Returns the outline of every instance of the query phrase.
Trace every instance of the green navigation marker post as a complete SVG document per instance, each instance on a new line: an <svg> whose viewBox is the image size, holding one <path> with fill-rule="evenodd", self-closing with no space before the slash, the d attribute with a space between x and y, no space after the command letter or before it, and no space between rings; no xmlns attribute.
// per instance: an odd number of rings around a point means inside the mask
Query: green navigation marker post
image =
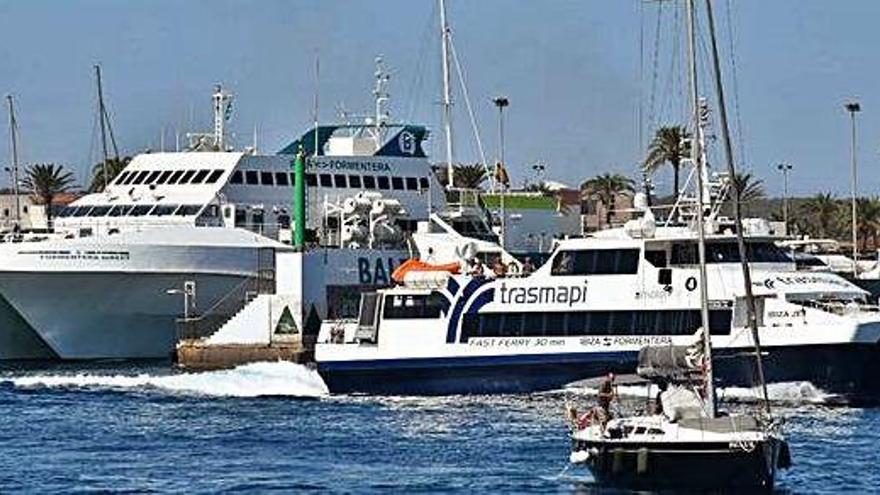
<svg viewBox="0 0 880 495"><path fill-rule="evenodd" d="M299 250L303 250L305 243L306 215L305 193L306 189L305 168L305 163L303 150L301 146L297 152L293 163L294 177L294 198L293 209L294 217L293 246Z"/></svg>

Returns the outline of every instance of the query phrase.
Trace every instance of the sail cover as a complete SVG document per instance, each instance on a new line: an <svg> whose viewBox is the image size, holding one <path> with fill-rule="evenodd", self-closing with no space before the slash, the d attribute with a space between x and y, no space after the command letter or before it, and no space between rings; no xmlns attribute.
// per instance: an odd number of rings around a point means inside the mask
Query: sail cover
<svg viewBox="0 0 880 495"><path fill-rule="evenodd" d="M677 379L681 379L700 371L700 365L703 355L701 346L697 345L681 346L669 345L665 346L648 346L641 349L639 355L639 361L637 371L638 375L647 379L661 379L673 381Z"/></svg>

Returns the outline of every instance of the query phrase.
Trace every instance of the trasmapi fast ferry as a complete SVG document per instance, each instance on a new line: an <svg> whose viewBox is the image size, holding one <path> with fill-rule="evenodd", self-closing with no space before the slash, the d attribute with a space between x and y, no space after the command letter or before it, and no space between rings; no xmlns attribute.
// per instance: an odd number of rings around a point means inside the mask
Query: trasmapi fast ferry
<svg viewBox="0 0 880 495"><path fill-rule="evenodd" d="M400 285L363 295L358 321L324 321L316 348L317 369L332 392L396 394L505 393L555 389L575 381L609 372L630 373L635 369L639 350L646 345L686 345L701 325L696 234L691 226L658 226L648 212L642 218L586 238L561 240L545 265L526 276L490 277L436 272L414 273ZM834 273L801 273L758 222L747 223L747 245L759 316L759 329L767 381L809 381L827 391L856 396L877 392L876 374L880 369L880 313L866 301L867 293ZM711 340L716 357L715 372L722 385L752 386L755 382L752 334L746 327L743 285L734 235L717 227L707 239Z"/></svg>
<svg viewBox="0 0 880 495"><path fill-rule="evenodd" d="M301 275L308 278L298 308L291 308L298 327L303 328L303 315L341 317L356 313L359 289L386 286L395 267L410 255L405 238L432 211L450 211L421 145L428 135L425 127L390 123L381 106L377 105L377 117L366 124L323 125L308 132L276 155L263 155L251 150L231 151L226 139L224 126L231 95L218 87L214 95L215 133L192 136L191 148L184 152L139 154L102 192L86 195L59 213L52 234L25 242L0 244L0 359L168 358L174 350L178 317L202 321L204 329L215 329L244 306L256 293L274 291L278 254L291 252L294 153L302 149L306 158L307 240L310 250ZM483 230L492 233L486 221Z"/></svg>

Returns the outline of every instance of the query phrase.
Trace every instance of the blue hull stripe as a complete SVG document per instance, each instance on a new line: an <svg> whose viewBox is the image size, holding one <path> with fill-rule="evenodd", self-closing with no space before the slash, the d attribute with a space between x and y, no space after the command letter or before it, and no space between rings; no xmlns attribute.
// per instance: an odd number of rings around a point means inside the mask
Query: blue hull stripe
<svg viewBox="0 0 880 495"><path fill-rule="evenodd" d="M615 352L593 352L528 355L518 355L463 357L422 358L402 359L331 361L318 362L318 371L355 370L387 370L437 368L485 367L517 365L531 365L564 364L617 361L631 362L638 357L638 352L619 351Z"/></svg>

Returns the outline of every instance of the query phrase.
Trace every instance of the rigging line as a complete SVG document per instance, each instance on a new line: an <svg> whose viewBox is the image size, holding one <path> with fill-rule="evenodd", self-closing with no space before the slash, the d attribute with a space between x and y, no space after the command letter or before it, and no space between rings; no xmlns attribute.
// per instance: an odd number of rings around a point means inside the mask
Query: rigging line
<svg viewBox="0 0 880 495"><path fill-rule="evenodd" d="M737 143L739 150L740 163L747 163L745 151L745 144L744 131L741 118L739 98L737 70L734 25L734 19L730 0L726 0L726 7L728 46L731 68L731 78L737 139Z"/></svg>
<svg viewBox="0 0 880 495"><path fill-rule="evenodd" d="M673 37L671 45L672 49L670 52L670 67L666 81L664 94L668 96L662 99L657 117L656 125L659 127L662 121L675 122L679 126L684 118L686 104L683 93L683 84L678 66L681 53L681 22L680 9L675 9L674 12L672 33ZM676 109L669 108L677 101L682 106ZM677 91L676 98L668 97ZM679 112L674 117L670 117L673 112Z"/></svg>
<svg viewBox="0 0 880 495"><path fill-rule="evenodd" d="M426 56L429 48L433 33L433 22L437 14L435 10L437 4L435 3L425 23L420 40L418 49L416 53L417 59L415 64L415 73L413 74L412 83L409 87L409 91L404 101L406 107L405 120L409 122L414 119L423 85L426 60L430 59L431 57Z"/></svg>
<svg viewBox="0 0 880 495"><path fill-rule="evenodd" d="M644 80L643 74L644 70L644 13L643 2L637 0L638 7L639 27L639 36L638 40L639 50L638 77L638 95L637 118L637 126L636 163L641 162L642 149L643 145L643 110L644 104L643 100ZM641 169L640 165L638 168Z"/></svg>
<svg viewBox="0 0 880 495"><path fill-rule="evenodd" d="M450 45L452 57L462 90L462 95L464 99L469 116L475 140L481 160L488 173L490 179L490 183L494 183L494 175L490 169L486 159L474 113L470 101L469 95L462 72L461 66L454 43L450 36Z"/></svg>
<svg viewBox="0 0 880 495"><path fill-rule="evenodd" d="M652 60L652 68L651 85L649 105L649 129L653 129L657 126L656 103L656 91L658 75L659 53L660 38L663 13L663 2L658 2L658 8L654 36L654 42Z"/></svg>
<svg viewBox="0 0 880 495"><path fill-rule="evenodd" d="M114 152L114 156L117 161L119 160L119 153L112 125L110 120L108 111L105 103L103 106L104 117L111 143L112 148Z"/></svg>

